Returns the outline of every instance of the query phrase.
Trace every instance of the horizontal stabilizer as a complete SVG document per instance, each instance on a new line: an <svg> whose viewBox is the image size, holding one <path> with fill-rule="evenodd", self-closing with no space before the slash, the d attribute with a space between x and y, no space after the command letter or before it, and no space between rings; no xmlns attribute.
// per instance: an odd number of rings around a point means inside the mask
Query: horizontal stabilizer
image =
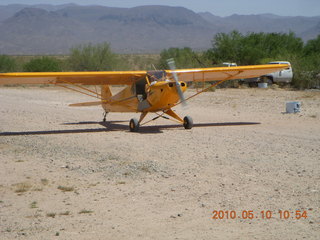
<svg viewBox="0 0 320 240"><path fill-rule="evenodd" d="M97 101L95 102L89 102L77 103L71 104L68 106L75 107L81 107L94 106L98 106L102 104L102 101Z"/></svg>

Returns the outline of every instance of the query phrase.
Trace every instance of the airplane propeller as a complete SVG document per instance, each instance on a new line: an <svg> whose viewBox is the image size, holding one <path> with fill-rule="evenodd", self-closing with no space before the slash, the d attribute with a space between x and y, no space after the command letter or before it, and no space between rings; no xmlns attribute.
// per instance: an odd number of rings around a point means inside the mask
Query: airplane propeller
<svg viewBox="0 0 320 240"><path fill-rule="evenodd" d="M187 105L185 100L186 100L184 96L183 92L181 88L181 84L180 84L177 73L175 72L176 68L174 59L172 58L168 59L167 58L167 63L170 69L171 71L172 69L173 78L174 78L177 90L180 100L181 103L184 108Z"/></svg>

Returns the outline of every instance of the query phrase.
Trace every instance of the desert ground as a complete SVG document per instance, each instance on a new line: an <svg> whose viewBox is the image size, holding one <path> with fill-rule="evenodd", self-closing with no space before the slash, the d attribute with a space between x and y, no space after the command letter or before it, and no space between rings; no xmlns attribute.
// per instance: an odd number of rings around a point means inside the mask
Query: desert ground
<svg viewBox="0 0 320 240"><path fill-rule="evenodd" d="M103 112L100 107L82 108L71 108L68 104L92 100L88 97L62 89L51 87L46 88L32 87L22 88L2 87L0 94L0 239L320 239L320 91L298 91L279 89L221 89L203 94L189 101L187 108L176 107L177 114L192 116L195 124L194 129L186 130L178 124L161 118L142 127L138 133L128 132L128 121L139 114L123 113L109 113L106 124L102 122ZM301 101L301 113L285 114L286 101ZM221 214L215 220L215 211ZM196 90L190 90L187 94L192 94ZM268 218L263 216L268 211Z"/></svg>

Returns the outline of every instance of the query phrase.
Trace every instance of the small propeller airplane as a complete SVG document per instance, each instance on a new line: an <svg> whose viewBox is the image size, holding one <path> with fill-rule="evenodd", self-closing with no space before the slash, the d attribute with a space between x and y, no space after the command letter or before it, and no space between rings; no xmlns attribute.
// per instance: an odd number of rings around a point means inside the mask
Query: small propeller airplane
<svg viewBox="0 0 320 240"><path fill-rule="evenodd" d="M167 115L183 125L185 129L191 129L193 126L193 119L189 116L185 116L183 119L171 109L180 104L185 105L186 101L228 80L237 79L243 79L256 77L270 73L279 71L288 67L286 64L272 65L261 65L226 67L205 68L185 69L176 69L173 59L169 59L168 64L171 70L138 71L107 71L85 72L36 72L14 73L0 73L0 85L35 84L52 84L63 87L94 98L98 101L70 104L70 106L76 107L101 105L105 112L103 121L106 121L106 115L110 112L141 112L140 119L132 118L129 123L129 127L130 131L135 132L139 131L139 127L149 122L142 123L148 113L154 113L158 116L151 120L155 120L161 117L168 119ZM183 93L187 90L188 84L192 82L212 82L209 87L205 88L189 97L185 98ZM128 85L117 94L113 95L110 89L110 85ZM89 88L88 85L100 85L102 89L100 93Z"/></svg>

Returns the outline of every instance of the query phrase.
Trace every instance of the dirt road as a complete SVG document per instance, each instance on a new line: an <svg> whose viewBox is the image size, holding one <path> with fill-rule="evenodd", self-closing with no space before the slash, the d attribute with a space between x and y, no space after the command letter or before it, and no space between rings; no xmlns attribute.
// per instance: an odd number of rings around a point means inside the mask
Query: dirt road
<svg viewBox="0 0 320 240"><path fill-rule="evenodd" d="M70 108L67 104L88 101L87 97L55 88L0 88L0 239L320 239L320 92L253 89L227 89L203 94L189 102L187 109L176 108L178 114L192 116L195 124L193 130L186 130L178 124L162 119L142 127L139 133L128 132L128 119L139 115L111 113L106 124L102 124L102 111L99 107L87 108ZM294 100L302 102L301 113L285 115L285 102Z"/></svg>

